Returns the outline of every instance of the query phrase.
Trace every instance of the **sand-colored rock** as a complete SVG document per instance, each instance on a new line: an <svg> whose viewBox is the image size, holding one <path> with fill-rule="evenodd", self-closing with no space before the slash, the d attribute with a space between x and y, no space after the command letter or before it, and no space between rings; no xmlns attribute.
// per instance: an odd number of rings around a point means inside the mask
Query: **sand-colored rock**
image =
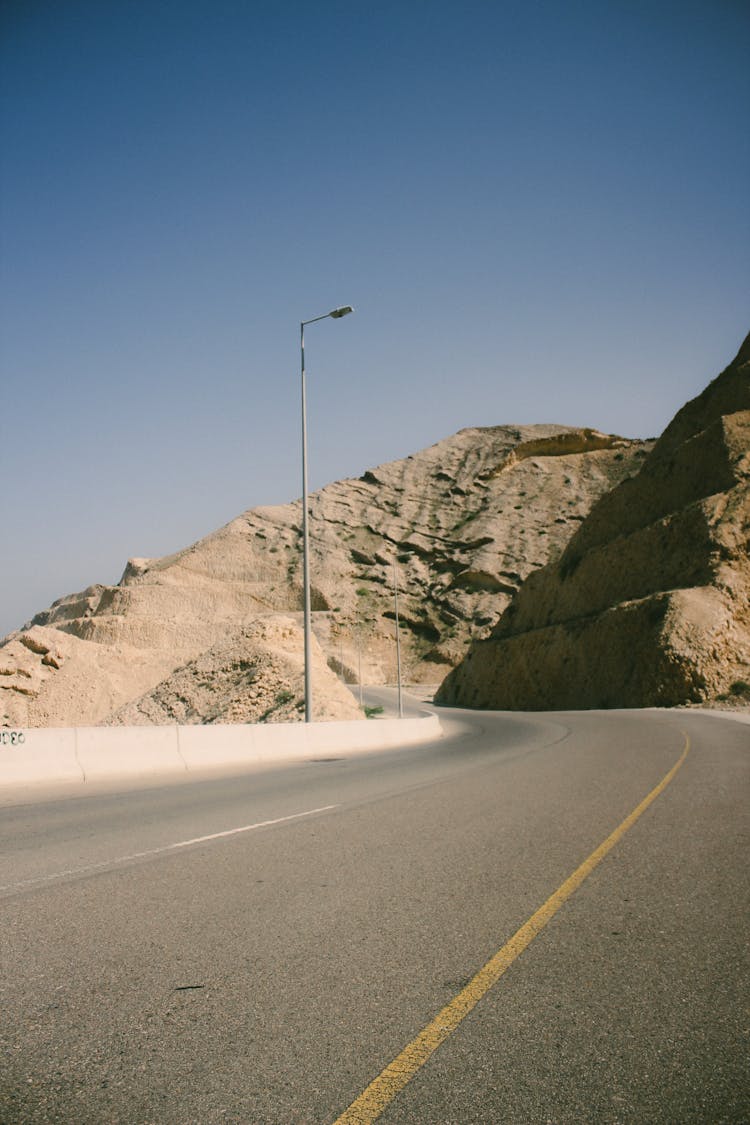
<svg viewBox="0 0 750 1125"><path fill-rule="evenodd" d="M16 727L97 724L126 698L142 693L172 670L174 662L165 651L136 648L124 644L106 645L87 642L74 635L52 627L35 625L11 636L0 648L0 698L3 708L2 725Z"/></svg>
<svg viewBox="0 0 750 1125"><path fill-rule="evenodd" d="M248 626L230 640L212 647L174 672L149 692L115 712L107 721L108 725L290 722L304 720L304 682L303 635L299 626L288 618L279 616L260 619ZM364 715L351 693L328 666L319 644L312 638L312 673L317 720L341 720L364 719Z"/></svg>
<svg viewBox="0 0 750 1125"><path fill-rule="evenodd" d="M750 672L750 337L732 364L697 397L680 410L646 459L639 474L621 483L598 502L559 558L531 576L503 614L489 638L474 645L464 661L444 681L437 696L441 702L502 709L629 707L706 702L742 694Z"/></svg>
<svg viewBox="0 0 750 1125"><path fill-rule="evenodd" d="M395 682L393 562L398 561L403 678L433 684L464 655L471 637L485 635L526 576L560 554L596 499L637 471L650 445L575 427L539 425L467 429L410 457L368 470L358 479L335 482L310 496L313 627L330 666L355 683L361 666L364 683ZM0 676L1 723L8 725L66 725L96 723L153 689L177 669L237 637L250 623L280 614L301 620L302 580L300 502L252 509L187 549L160 559L131 558L118 586L97 585L60 599L22 630L26 635L42 630L50 649L63 654L60 668L34 666L35 690L26 696L18 687L25 676ZM18 634L11 634L0 648L0 665L27 667L29 659L20 655ZM324 695L316 691L316 707L325 705Z"/></svg>

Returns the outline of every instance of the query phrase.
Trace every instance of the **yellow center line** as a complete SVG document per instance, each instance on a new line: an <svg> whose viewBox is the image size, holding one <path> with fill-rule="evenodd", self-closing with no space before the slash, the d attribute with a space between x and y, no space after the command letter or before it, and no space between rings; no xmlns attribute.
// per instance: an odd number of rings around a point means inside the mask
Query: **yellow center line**
<svg viewBox="0 0 750 1125"><path fill-rule="evenodd" d="M664 777L625 819L560 886L497 953L493 955L471 980L400 1053L336 1120L332 1125L368 1125L375 1121L430 1057L453 1032L571 896L602 860L669 784L687 757L690 747L689 737L685 734L684 749L679 759Z"/></svg>

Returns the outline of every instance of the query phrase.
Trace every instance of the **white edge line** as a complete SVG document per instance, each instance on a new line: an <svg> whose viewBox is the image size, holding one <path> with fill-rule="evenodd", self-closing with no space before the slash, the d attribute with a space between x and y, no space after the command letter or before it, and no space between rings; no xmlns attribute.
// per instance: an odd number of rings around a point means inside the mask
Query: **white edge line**
<svg viewBox="0 0 750 1125"><path fill-rule="evenodd" d="M167 853L174 850L251 831L257 829L287 822L338 808L338 804L326 806L227 830L220 832L175 843L152 849L115 858L97 863L37 877L15 883L0 886L0 893L36 884L50 882L73 875L87 873L98 869L112 867L137 859Z"/></svg>
<svg viewBox="0 0 750 1125"><path fill-rule="evenodd" d="M224 831L172 844L156 851L168 850L180 848L242 833L256 829L277 824L322 812L332 810L339 805L329 805L299 813L290 815Z"/></svg>

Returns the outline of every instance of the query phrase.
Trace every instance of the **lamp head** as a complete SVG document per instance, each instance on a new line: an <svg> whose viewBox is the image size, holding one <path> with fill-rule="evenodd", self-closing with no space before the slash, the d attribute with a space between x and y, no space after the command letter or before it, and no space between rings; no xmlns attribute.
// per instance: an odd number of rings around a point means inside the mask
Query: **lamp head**
<svg viewBox="0 0 750 1125"><path fill-rule="evenodd" d="M328 315L330 317L336 319L340 318L353 312L353 308L350 306L344 306L335 309L331 311Z"/></svg>

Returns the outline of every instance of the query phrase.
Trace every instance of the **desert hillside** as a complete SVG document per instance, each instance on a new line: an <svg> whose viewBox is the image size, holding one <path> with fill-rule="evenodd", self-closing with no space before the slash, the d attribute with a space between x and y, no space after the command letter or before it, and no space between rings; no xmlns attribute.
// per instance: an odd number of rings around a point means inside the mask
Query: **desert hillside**
<svg viewBox="0 0 750 1125"><path fill-rule="evenodd" d="M528 575L558 557L597 499L638 470L650 445L591 430L549 425L470 428L407 458L367 470L360 478L335 482L310 496L313 627L330 667L354 683L361 667L365 683L395 681L393 575L397 564L404 678L435 683L462 657L472 637L485 635ZM20 726L90 724L106 721L130 704L166 722L175 672L199 660L204 683L222 680L222 646L255 644L246 627L275 615L300 619L302 587L300 501L284 505L254 508L185 550L161 559L131 559L118 586L99 585L62 598L0 645L0 723ZM316 702L326 711L327 686L315 683ZM297 690L290 682L273 688L276 695ZM151 702L136 704L159 687Z"/></svg>
<svg viewBox="0 0 750 1125"><path fill-rule="evenodd" d="M532 575L509 605L489 638L474 643L465 659L440 686L439 701L467 706L506 709L633 707L702 703L750 695L750 336L733 362L697 397L680 410L643 463L639 474L625 481L599 501L558 558Z"/></svg>

